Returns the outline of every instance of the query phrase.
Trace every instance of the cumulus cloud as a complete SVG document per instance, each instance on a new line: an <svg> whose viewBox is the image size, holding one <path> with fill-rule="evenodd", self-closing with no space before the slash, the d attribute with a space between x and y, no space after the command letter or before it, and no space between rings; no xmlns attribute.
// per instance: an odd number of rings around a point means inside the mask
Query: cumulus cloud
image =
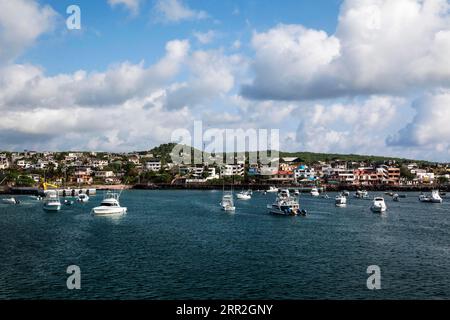
<svg viewBox="0 0 450 320"><path fill-rule="evenodd" d="M199 42L202 44L208 44L212 42L216 36L216 32L214 30L210 30L206 32L194 32L193 34L194 36L197 40Z"/></svg>
<svg viewBox="0 0 450 320"><path fill-rule="evenodd" d="M387 144L392 146L415 147L430 149L439 152L450 153L450 128L449 124L450 114L450 90L443 90L436 93L430 93L416 100L412 105L416 113L412 121L396 133L387 138Z"/></svg>
<svg viewBox="0 0 450 320"><path fill-rule="evenodd" d="M317 104L312 107L310 106L303 108L297 113L300 118L300 123L298 127L296 140L300 149L316 152L331 152L346 153L353 152L371 154L383 154L386 150L385 140L386 130L398 121L400 114L399 109L404 103L404 99L385 96L373 96L362 102L346 103L336 103L329 105Z"/></svg>
<svg viewBox="0 0 450 320"><path fill-rule="evenodd" d="M27 48L35 42L38 37L52 29L57 13L49 6L42 6L33 1L23 0L7 1L9 0L0 0L0 65L6 63L10 63L17 57Z"/></svg>
<svg viewBox="0 0 450 320"><path fill-rule="evenodd" d="M128 100L146 96L165 85L176 75L189 50L189 42L185 40L174 40L167 43L166 48L166 55L156 64L146 68L143 63L135 64L124 62L113 66L104 72L87 72L82 70L71 74L60 74L55 76L47 77L42 69L32 65L24 65L12 64L0 69L0 109L12 108L16 109L25 109L41 107L56 108L79 106L79 107L118 105Z"/></svg>
<svg viewBox="0 0 450 320"><path fill-rule="evenodd" d="M120 6L124 6L127 9L134 15L138 13L139 11L140 4L140 0L108 0L108 4L112 7Z"/></svg>
<svg viewBox="0 0 450 320"><path fill-rule="evenodd" d="M186 82L175 85L168 91L166 101L167 108L172 109L178 109L187 106L193 106L210 101L223 95L231 91L235 84L235 72L246 63L241 56L237 55L226 56L221 50L214 50L204 51L200 50L193 53L187 61L190 76Z"/></svg>
<svg viewBox="0 0 450 320"><path fill-rule="evenodd" d="M177 23L186 20L199 20L207 18L208 14L204 11L191 9L190 7L181 0L158 0L155 6L155 10L157 14L157 19L162 22Z"/></svg>
<svg viewBox="0 0 450 320"><path fill-rule="evenodd" d="M336 33L330 36L323 31L307 29L299 25L279 25L265 32L253 34L252 45L255 51L254 71L255 77L253 81L242 89L245 96L257 99L274 99L289 100L325 98L373 94L400 94L411 90L427 88L435 86L450 86L450 4L445 0L366 0L362 1L348 0L342 5Z"/></svg>

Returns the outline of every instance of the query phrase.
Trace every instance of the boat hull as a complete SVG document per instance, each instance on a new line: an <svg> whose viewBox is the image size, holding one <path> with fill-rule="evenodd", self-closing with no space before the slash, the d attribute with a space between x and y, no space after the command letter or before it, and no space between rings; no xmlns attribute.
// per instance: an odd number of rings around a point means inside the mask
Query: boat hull
<svg viewBox="0 0 450 320"><path fill-rule="evenodd" d="M121 208L97 207L92 209L92 214L98 216L113 216L122 215L126 214L127 210L127 208L119 207Z"/></svg>
<svg viewBox="0 0 450 320"><path fill-rule="evenodd" d="M49 205L51 206L45 205L47 206L43 206L43 210L46 211L52 212L56 212L61 210L61 205Z"/></svg>

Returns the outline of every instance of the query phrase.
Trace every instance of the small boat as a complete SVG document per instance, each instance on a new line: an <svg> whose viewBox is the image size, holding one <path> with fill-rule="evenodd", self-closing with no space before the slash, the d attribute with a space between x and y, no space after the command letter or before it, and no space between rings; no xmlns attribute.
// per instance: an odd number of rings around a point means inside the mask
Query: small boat
<svg viewBox="0 0 450 320"><path fill-rule="evenodd" d="M438 190L433 190L431 194L431 202L434 203L442 203L443 201L440 195Z"/></svg>
<svg viewBox="0 0 450 320"><path fill-rule="evenodd" d="M80 194L79 194L76 201L81 203L85 203L89 201L89 196L86 194L82 194L84 193Z"/></svg>
<svg viewBox="0 0 450 320"><path fill-rule="evenodd" d="M318 197L320 195L318 189L319 188L314 187L310 190L312 191L310 192L313 197Z"/></svg>
<svg viewBox="0 0 450 320"><path fill-rule="evenodd" d="M99 206L92 209L92 214L99 216L113 216L122 215L128 212L126 207L121 207L119 201L121 193L114 192L108 191L105 195L103 200Z"/></svg>
<svg viewBox="0 0 450 320"><path fill-rule="evenodd" d="M6 198L2 199L2 203L5 204L15 205L20 204L20 201L13 197L9 198Z"/></svg>
<svg viewBox="0 0 450 320"><path fill-rule="evenodd" d="M348 197L350 194L350 192L345 190L341 193L344 197Z"/></svg>
<svg viewBox="0 0 450 320"><path fill-rule="evenodd" d="M399 202L399 198L400 198L398 194L394 194L393 197L393 201L398 202Z"/></svg>
<svg viewBox="0 0 450 320"><path fill-rule="evenodd" d="M329 199L329 195L328 194L324 194L323 196L322 194L322 198L327 199Z"/></svg>
<svg viewBox="0 0 450 320"><path fill-rule="evenodd" d="M265 191L268 193L275 193L279 191L280 190L276 187L272 186L270 186L268 190Z"/></svg>
<svg viewBox="0 0 450 320"><path fill-rule="evenodd" d="M233 193L231 192L227 193L224 193L220 204L222 208L222 210L229 212L234 212L235 210L234 202L233 197Z"/></svg>
<svg viewBox="0 0 450 320"><path fill-rule="evenodd" d="M246 190L248 191L241 191L241 192L237 194L237 199L242 200L249 200L251 199L252 191L250 190Z"/></svg>
<svg viewBox="0 0 450 320"><path fill-rule="evenodd" d="M269 213L276 215L289 216L298 216L296 215L306 216L307 214L306 210L300 210L298 201L296 197L292 197L287 189L284 189L279 192L275 201L272 205L267 206Z"/></svg>
<svg viewBox="0 0 450 320"><path fill-rule="evenodd" d="M347 204L347 198L344 194L340 194L335 197L335 206L340 207L345 207Z"/></svg>
<svg viewBox="0 0 450 320"><path fill-rule="evenodd" d="M43 205L43 209L46 211L60 211L61 209L61 203L59 197L59 195L57 191L52 190L52 191L47 192L47 193L44 199Z"/></svg>
<svg viewBox="0 0 450 320"><path fill-rule="evenodd" d="M64 205L68 206L72 206L74 203L74 201L66 200L64 200Z"/></svg>
<svg viewBox="0 0 450 320"><path fill-rule="evenodd" d="M357 190L354 196L355 198L362 199L367 199L369 198L368 193L366 190Z"/></svg>
<svg viewBox="0 0 450 320"><path fill-rule="evenodd" d="M383 197L375 197L372 204L371 209L373 212L380 213L384 212L387 210L387 206L386 205Z"/></svg>

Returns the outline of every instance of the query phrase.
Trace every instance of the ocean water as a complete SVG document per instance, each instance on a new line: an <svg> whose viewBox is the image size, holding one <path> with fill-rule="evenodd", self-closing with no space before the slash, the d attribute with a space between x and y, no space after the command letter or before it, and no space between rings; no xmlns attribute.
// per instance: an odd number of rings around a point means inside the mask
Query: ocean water
<svg viewBox="0 0 450 320"><path fill-rule="evenodd" d="M305 194L300 197L301 206L309 211L308 217L281 217L269 215L265 206L273 202L275 195L255 193L251 201L236 201L236 214L228 214L220 210L221 191L123 191L121 205L128 207L128 214L120 218L95 217L90 214L90 209L100 203L102 194L92 197L89 203L65 207L58 213L43 212L41 203L26 196L20 197L22 204L18 206L0 205L0 299L450 299L450 199L444 199L444 204L427 204L418 202L417 193L410 193L398 203L385 196L389 212L383 215L372 213L369 209L371 201L350 198L347 208L335 208L334 194L330 193L330 199L314 198ZM81 290L68 290L66 286L67 275L66 270L69 265L78 265L81 270ZM368 276L367 267L371 265L378 265L381 270L381 290L368 290L366 284Z"/></svg>

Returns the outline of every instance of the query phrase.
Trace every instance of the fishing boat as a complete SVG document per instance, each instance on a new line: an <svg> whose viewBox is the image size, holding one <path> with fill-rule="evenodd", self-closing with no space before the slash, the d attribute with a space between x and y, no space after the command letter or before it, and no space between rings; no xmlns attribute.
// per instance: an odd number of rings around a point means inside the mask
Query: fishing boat
<svg viewBox="0 0 450 320"><path fill-rule="evenodd" d="M223 197L222 195L222 200L220 204L222 208L222 210L229 212L234 212L235 210L233 195L232 191L228 192L224 192Z"/></svg>
<svg viewBox="0 0 450 320"><path fill-rule="evenodd" d="M347 199L344 194L340 194L335 197L335 206L340 207L345 207L347 204Z"/></svg>
<svg viewBox="0 0 450 320"><path fill-rule="evenodd" d="M99 216L115 216L122 215L128 212L126 207L121 207L119 202L120 196L122 191L118 193L109 191L105 194L104 198L99 206L92 209L92 214Z"/></svg>
<svg viewBox="0 0 450 320"><path fill-rule="evenodd" d="M43 210L48 211L60 211L61 209L61 203L60 201L58 192L54 190L52 190L47 192L45 197L43 201Z"/></svg>
<svg viewBox="0 0 450 320"><path fill-rule="evenodd" d="M242 191L237 194L237 199L242 200L249 200L251 199L252 191L250 190L246 190L248 191Z"/></svg>
<svg viewBox="0 0 450 320"><path fill-rule="evenodd" d="M357 190L354 196L355 198L362 199L367 199L369 198L368 193L366 190Z"/></svg>
<svg viewBox="0 0 450 320"><path fill-rule="evenodd" d="M265 191L268 193L276 193L280 190L278 188L274 186L270 186L268 190Z"/></svg>
<svg viewBox="0 0 450 320"><path fill-rule="evenodd" d="M0 201L4 204L8 204L13 205L20 204L20 201L13 197L9 198L5 198Z"/></svg>
<svg viewBox="0 0 450 320"><path fill-rule="evenodd" d="M298 202L297 198L290 195L289 190L284 189L279 192L275 201L272 205L267 206L269 213L276 215L289 216L294 216L301 215L306 216L307 213L306 210L300 210L299 202Z"/></svg>
<svg viewBox="0 0 450 320"><path fill-rule="evenodd" d="M387 210L387 206L386 205L383 197L375 197L372 204L371 209L373 212L380 213L384 212Z"/></svg>
<svg viewBox="0 0 450 320"><path fill-rule="evenodd" d="M314 187L310 190L312 191L310 192L313 197L318 197L320 195L318 189L319 188Z"/></svg>
<svg viewBox="0 0 450 320"><path fill-rule="evenodd" d="M84 193L80 194L79 194L76 201L81 203L85 203L89 201L89 196L86 194L82 194Z"/></svg>

